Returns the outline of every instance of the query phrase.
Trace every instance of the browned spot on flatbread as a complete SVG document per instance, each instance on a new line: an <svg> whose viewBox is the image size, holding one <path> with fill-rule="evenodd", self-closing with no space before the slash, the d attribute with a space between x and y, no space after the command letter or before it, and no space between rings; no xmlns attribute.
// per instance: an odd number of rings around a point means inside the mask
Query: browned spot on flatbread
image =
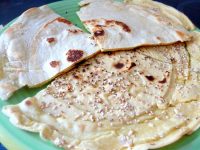
<svg viewBox="0 0 200 150"><path fill-rule="evenodd" d="M75 71L72 75L73 78L77 80L82 80L82 75L78 73L75 73Z"/></svg>
<svg viewBox="0 0 200 150"><path fill-rule="evenodd" d="M167 70L165 73L166 77L169 77L170 74Z"/></svg>
<svg viewBox="0 0 200 150"><path fill-rule="evenodd" d="M80 7L82 8L87 6L91 4L89 3L85 3L85 4Z"/></svg>
<svg viewBox="0 0 200 150"><path fill-rule="evenodd" d="M113 65L116 69L122 69L124 66L124 64L119 62Z"/></svg>
<svg viewBox="0 0 200 150"><path fill-rule="evenodd" d="M114 53L112 52L108 51L110 52L103 52L106 54L110 56Z"/></svg>
<svg viewBox="0 0 200 150"><path fill-rule="evenodd" d="M163 80L159 81L158 82L162 84L166 83L167 81L165 77Z"/></svg>
<svg viewBox="0 0 200 150"><path fill-rule="evenodd" d="M104 30L102 29L100 30L98 30L94 32L94 36L96 37L99 36L103 36L104 34Z"/></svg>
<svg viewBox="0 0 200 150"><path fill-rule="evenodd" d="M72 25L73 24L69 21L63 18L60 17L56 19L59 23L60 22L64 23L68 25Z"/></svg>
<svg viewBox="0 0 200 150"><path fill-rule="evenodd" d="M59 17L51 21L46 24L45 24L44 28L48 27L49 25L56 21L64 23L68 25L72 25L73 24L69 21L61 17Z"/></svg>
<svg viewBox="0 0 200 150"><path fill-rule="evenodd" d="M78 29L72 29L74 30L70 29L68 31L75 34L78 33L84 32Z"/></svg>
<svg viewBox="0 0 200 150"><path fill-rule="evenodd" d="M136 65L133 61L128 69L129 70L130 70L134 67L136 66Z"/></svg>
<svg viewBox="0 0 200 150"><path fill-rule="evenodd" d="M173 64L176 63L176 59L174 58L172 58L170 59Z"/></svg>
<svg viewBox="0 0 200 150"><path fill-rule="evenodd" d="M98 22L98 20L93 19L91 20L83 21L84 24L93 24Z"/></svg>
<svg viewBox="0 0 200 150"><path fill-rule="evenodd" d="M86 64L83 66L87 67L91 65L92 64Z"/></svg>
<svg viewBox="0 0 200 150"><path fill-rule="evenodd" d="M67 61L75 62L82 58L83 56L83 51L81 50L69 50L66 55L67 55Z"/></svg>
<svg viewBox="0 0 200 150"><path fill-rule="evenodd" d="M93 28L94 37L103 36L104 36L105 32L102 25L97 25L99 24L95 25L94 30Z"/></svg>
<svg viewBox="0 0 200 150"><path fill-rule="evenodd" d="M55 42L55 38L51 37L52 38L47 38L47 42L50 43L51 43Z"/></svg>
<svg viewBox="0 0 200 150"><path fill-rule="evenodd" d="M72 84L68 83L70 84L67 84L67 91L72 92L73 91L73 87Z"/></svg>
<svg viewBox="0 0 200 150"><path fill-rule="evenodd" d="M27 100L26 102L25 100L25 104L28 106L32 105L32 102L29 100Z"/></svg>
<svg viewBox="0 0 200 150"><path fill-rule="evenodd" d="M60 65L60 62L58 61L51 61L50 64L51 67L54 68L55 68Z"/></svg>
<svg viewBox="0 0 200 150"><path fill-rule="evenodd" d="M86 68L85 70L83 67L82 72L86 72Z"/></svg>
<svg viewBox="0 0 200 150"><path fill-rule="evenodd" d="M161 41L161 37L157 36L159 37L155 37L160 41Z"/></svg>
<svg viewBox="0 0 200 150"><path fill-rule="evenodd" d="M186 34L180 31L176 31L176 32L182 39L185 35Z"/></svg>
<svg viewBox="0 0 200 150"><path fill-rule="evenodd" d="M106 26L102 25L97 24L97 25L94 26L96 27L98 27L101 28Z"/></svg>
<svg viewBox="0 0 200 150"><path fill-rule="evenodd" d="M99 25L99 20L91 19L93 20L90 20L84 21L84 24L90 24L95 26L95 28L101 28L101 29L107 26L111 26L116 25L120 26L125 32L131 32L131 31L130 27L126 24L122 22L114 20L108 20L104 19L105 21L105 25Z"/></svg>
<svg viewBox="0 0 200 150"><path fill-rule="evenodd" d="M154 81L156 79L154 77L150 75L151 76L144 76L150 81Z"/></svg>
<svg viewBox="0 0 200 150"><path fill-rule="evenodd" d="M129 26L122 22L113 20L106 20L106 25L116 24L116 25L120 26L123 30L127 32L131 32L131 28L130 30Z"/></svg>

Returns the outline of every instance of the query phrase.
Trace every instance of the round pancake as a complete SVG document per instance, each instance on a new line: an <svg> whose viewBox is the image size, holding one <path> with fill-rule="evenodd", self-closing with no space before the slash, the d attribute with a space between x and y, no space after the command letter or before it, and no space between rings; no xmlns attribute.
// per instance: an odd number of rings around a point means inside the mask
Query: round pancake
<svg viewBox="0 0 200 150"><path fill-rule="evenodd" d="M18 105L4 106L3 111L9 118L11 122L19 128L33 132L39 132L41 137L51 141L56 145L65 149L94 149L98 150L123 149L144 150L162 147L179 139L184 135L192 132L199 128L200 116L200 109L199 92L191 92L199 89L199 82L196 82L197 88L193 86L196 80L197 71L194 71L192 63L186 62L192 60L200 61L188 54L192 53L198 53L199 50L198 33L193 33L195 38L190 44L179 43L169 46L145 47L130 51L125 51L101 53L96 56L77 66L76 68L54 80L48 87L40 92L34 97L26 99ZM157 57L153 50L159 49ZM187 101L184 100L184 95L180 93L185 93L187 97ZM190 86L191 84L193 88L188 88L188 82ZM183 88L177 88L181 84ZM165 55L167 50L169 55Z"/></svg>

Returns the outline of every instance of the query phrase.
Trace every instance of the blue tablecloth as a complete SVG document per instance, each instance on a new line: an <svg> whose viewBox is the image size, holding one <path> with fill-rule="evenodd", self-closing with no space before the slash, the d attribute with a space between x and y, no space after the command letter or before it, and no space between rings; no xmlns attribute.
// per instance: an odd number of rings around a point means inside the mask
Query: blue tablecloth
<svg viewBox="0 0 200 150"><path fill-rule="evenodd" d="M6 25L4 24L6 24L13 19L20 15L22 12L31 7L40 6L49 3L57 1L55 0L0 0L0 24ZM192 21L196 24L196 26L200 27L200 0L156 0L172 6L183 12L188 16L189 16Z"/></svg>
<svg viewBox="0 0 200 150"><path fill-rule="evenodd" d="M55 2L55 0L0 0L0 25L2 24L4 25L11 21L13 19L20 15L22 12L31 7L40 6L48 3ZM193 21L196 26L200 27L200 0L156 0L172 6L183 12ZM1 144L0 145L0 150L5 150Z"/></svg>
<svg viewBox="0 0 200 150"><path fill-rule="evenodd" d="M0 150L5 150L5 149L0 143Z"/></svg>

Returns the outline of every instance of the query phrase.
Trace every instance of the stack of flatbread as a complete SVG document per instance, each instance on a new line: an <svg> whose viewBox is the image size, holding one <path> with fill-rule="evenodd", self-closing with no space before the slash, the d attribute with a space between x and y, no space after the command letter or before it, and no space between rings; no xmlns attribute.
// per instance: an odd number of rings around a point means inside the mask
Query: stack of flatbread
<svg viewBox="0 0 200 150"><path fill-rule="evenodd" d="M20 16L5 32L0 35L0 98L5 101L15 92L26 85L31 88L40 86L47 82L52 81L47 87L39 92L33 97L28 97L20 103L15 105L7 105L2 108L3 113L9 117L11 123L17 127L32 132L38 132L42 139L50 141L59 147L66 149L97 150L120 150L124 149L143 150L159 148L174 142L186 134L190 134L199 128L200 124L200 64L200 33L194 31L195 27L185 15L170 7L160 3L149 0L130 0L123 2L119 2L112 0L84 0L79 3L81 9L77 13L83 23L90 33L85 32L57 14L47 6L29 9Z"/></svg>

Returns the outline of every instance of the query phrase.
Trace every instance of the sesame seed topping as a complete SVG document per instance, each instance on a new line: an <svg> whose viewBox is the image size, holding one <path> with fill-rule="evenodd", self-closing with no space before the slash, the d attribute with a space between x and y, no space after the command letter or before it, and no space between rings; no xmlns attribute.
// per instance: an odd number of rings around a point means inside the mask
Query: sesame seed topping
<svg viewBox="0 0 200 150"><path fill-rule="evenodd" d="M140 122L140 119L136 119L141 115L146 114L150 117L154 117L154 109L155 107L164 105L168 103L163 97L164 97L170 85L171 64L166 64L141 54L137 51L125 51L121 52L112 52L112 55L100 54L91 59L90 59L76 67L71 71L66 74L60 76L49 85L45 91L53 97L62 102L62 107L68 111L80 110L80 112L73 116L75 121L87 121L96 122L97 126L101 127L101 123L106 120L108 121L111 126L115 125L116 123L121 124L136 124ZM166 84L160 84L159 81L161 81L166 77ZM51 106L56 110L59 106L55 107ZM113 64L117 65L118 70ZM46 104L41 106L45 108ZM111 62L109 64L105 61ZM157 117L155 120L159 120Z"/></svg>

